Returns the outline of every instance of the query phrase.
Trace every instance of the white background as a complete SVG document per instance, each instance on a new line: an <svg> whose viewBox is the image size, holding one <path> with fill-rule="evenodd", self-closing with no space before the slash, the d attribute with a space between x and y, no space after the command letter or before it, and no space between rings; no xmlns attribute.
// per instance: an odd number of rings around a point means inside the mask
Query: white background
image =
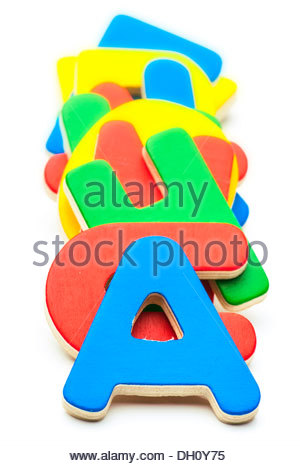
<svg viewBox="0 0 300 466"><path fill-rule="evenodd" d="M74 1L47 1L3 2L0 15L1 53L1 91L0 108L1 130L1 204L2 218L1 241L1 436L0 462L4 465L69 465L68 451L164 452L175 455L177 450L225 450L227 465L280 464L298 464L299 456L296 442L299 438L299 306L297 296L299 289L299 156L299 6L297 1L182 1ZM59 95L55 69L56 60L61 56L96 46L111 18L122 11L208 46L220 53L224 62L223 73L235 80L239 87L236 100L224 125L225 134L244 148L249 158L249 173L240 191L250 206L250 216L245 230L249 239L265 241L269 250L269 258L265 267L270 279L270 293L265 301L245 312L257 329L258 345L251 369L261 388L262 398L259 412L254 421L246 425L232 426L220 423L206 404L179 400L156 402L144 400L114 402L103 422L88 423L74 419L65 413L61 404L62 389L73 362L60 348L49 330L44 315L44 290L48 267L34 267L33 243L38 240L52 241L56 233L61 233L55 204L45 193L42 180L43 167L47 159L44 145L59 106ZM53 246L49 245L49 253L53 259Z"/></svg>

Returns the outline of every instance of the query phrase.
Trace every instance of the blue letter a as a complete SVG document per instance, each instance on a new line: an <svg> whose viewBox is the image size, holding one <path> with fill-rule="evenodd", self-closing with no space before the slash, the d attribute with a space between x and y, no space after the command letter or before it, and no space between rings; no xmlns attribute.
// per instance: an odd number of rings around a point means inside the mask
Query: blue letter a
<svg viewBox="0 0 300 466"><path fill-rule="evenodd" d="M116 272L88 333L64 387L64 400L67 411L74 416L86 419L101 419L106 414L113 396L117 394L131 394L149 396L197 395L208 399L215 413L222 421L236 423L248 421L255 415L260 399L260 392L257 384L221 320L191 265L178 244L169 238L159 237L149 237L138 240L130 249L130 258L123 259ZM175 322L183 338L162 342L136 339L130 334L135 317L145 300L149 301L150 297L159 298L165 302L165 309L169 310L169 318Z"/></svg>

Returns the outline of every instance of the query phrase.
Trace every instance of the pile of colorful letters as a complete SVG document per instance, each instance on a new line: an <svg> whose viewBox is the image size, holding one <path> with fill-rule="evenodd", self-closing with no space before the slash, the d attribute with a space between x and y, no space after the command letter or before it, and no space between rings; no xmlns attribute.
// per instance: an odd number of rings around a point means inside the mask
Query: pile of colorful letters
<svg viewBox="0 0 300 466"><path fill-rule="evenodd" d="M151 396L195 395L206 398L220 420L232 423L246 422L255 416L260 400L260 390L247 365L255 350L256 338L252 324L239 312L261 301L268 291L268 279L241 227L248 220L248 205L235 190L247 171L247 158L240 147L226 138L216 114L235 92L236 83L220 75L222 63L218 54L204 47L130 17L121 15L113 19L97 47L59 60L57 69L63 104L54 128L47 142L47 149L51 154L46 165L44 175L48 190L57 197L60 221L69 240L54 260L48 275L46 287L47 317L53 333L66 350L76 359L63 391L65 409L71 414L82 419L101 419L105 415L115 394ZM218 303L218 313L213 303Z"/></svg>

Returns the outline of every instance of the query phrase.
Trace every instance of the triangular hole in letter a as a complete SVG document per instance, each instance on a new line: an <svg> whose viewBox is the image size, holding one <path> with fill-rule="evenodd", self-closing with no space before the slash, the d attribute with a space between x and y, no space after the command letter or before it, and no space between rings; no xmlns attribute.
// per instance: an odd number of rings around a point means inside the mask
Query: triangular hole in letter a
<svg viewBox="0 0 300 466"><path fill-rule="evenodd" d="M146 298L138 312L134 320L131 333L134 338L153 341L161 341L161 342L180 339L184 336L181 328L171 309L163 296L154 292Z"/></svg>

